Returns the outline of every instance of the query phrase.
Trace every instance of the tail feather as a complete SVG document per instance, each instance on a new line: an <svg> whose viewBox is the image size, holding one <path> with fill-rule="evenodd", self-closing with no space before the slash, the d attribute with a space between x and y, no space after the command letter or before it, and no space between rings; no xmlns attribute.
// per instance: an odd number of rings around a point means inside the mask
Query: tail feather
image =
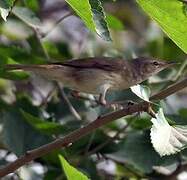
<svg viewBox="0 0 187 180"><path fill-rule="evenodd" d="M9 64L5 65L4 69L10 71L13 70L22 70L29 71L33 71L41 69L48 69L49 67L49 65L29 65L15 64Z"/></svg>
<svg viewBox="0 0 187 180"><path fill-rule="evenodd" d="M64 74L66 74L65 70L64 69L61 65L48 64L38 65L30 65L14 64L9 64L4 66L4 69L8 71L17 70L21 70L35 73L44 77L48 79L55 80L61 80Z"/></svg>
<svg viewBox="0 0 187 180"><path fill-rule="evenodd" d="M4 66L4 69L9 71L10 69L10 71L13 70L18 70L23 69L23 70L28 68L28 66L26 65L10 64L8 64Z"/></svg>

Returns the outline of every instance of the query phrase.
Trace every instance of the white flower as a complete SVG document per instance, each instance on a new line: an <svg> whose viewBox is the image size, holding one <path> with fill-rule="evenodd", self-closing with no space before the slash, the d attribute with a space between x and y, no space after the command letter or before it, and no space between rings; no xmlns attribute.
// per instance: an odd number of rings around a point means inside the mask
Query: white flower
<svg viewBox="0 0 187 180"><path fill-rule="evenodd" d="M152 118L151 120L153 124L151 130L150 137L151 135L151 141L155 150L159 153L160 156L162 156L174 154L182 150L187 143L187 126L170 126L165 117L162 109L161 108L157 114L156 113L156 118Z"/></svg>

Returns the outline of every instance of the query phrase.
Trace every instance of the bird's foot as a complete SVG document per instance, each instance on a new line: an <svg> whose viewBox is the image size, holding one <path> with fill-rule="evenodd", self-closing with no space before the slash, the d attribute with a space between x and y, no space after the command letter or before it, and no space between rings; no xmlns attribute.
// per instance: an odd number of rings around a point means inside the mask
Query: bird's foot
<svg viewBox="0 0 187 180"><path fill-rule="evenodd" d="M75 98L80 98L80 92L76 91L71 91L71 96Z"/></svg>
<svg viewBox="0 0 187 180"><path fill-rule="evenodd" d="M114 111L121 110L125 107L121 104L119 103L112 103L110 106Z"/></svg>
<svg viewBox="0 0 187 180"><path fill-rule="evenodd" d="M121 110L125 108L129 108L131 106L135 104L133 101L127 101L123 102L112 102L107 104L106 106L113 109L114 110Z"/></svg>

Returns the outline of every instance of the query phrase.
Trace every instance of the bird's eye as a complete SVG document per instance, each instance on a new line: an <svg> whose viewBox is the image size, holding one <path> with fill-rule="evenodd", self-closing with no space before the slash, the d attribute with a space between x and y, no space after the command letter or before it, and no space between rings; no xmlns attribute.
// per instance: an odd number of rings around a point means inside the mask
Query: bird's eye
<svg viewBox="0 0 187 180"><path fill-rule="evenodd" d="M154 60L153 65L158 66L159 66L159 63L155 61Z"/></svg>

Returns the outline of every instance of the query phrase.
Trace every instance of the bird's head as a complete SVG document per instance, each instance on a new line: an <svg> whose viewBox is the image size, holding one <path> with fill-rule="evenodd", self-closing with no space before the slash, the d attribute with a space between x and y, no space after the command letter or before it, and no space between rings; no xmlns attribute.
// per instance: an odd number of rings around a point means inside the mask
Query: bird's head
<svg viewBox="0 0 187 180"><path fill-rule="evenodd" d="M150 58L140 57L142 58L137 58L132 61L133 62L133 66L139 73L143 79L145 79L151 76L156 74L164 69L165 69L174 65L175 64L176 64L175 62L171 62L161 61L155 58Z"/></svg>

